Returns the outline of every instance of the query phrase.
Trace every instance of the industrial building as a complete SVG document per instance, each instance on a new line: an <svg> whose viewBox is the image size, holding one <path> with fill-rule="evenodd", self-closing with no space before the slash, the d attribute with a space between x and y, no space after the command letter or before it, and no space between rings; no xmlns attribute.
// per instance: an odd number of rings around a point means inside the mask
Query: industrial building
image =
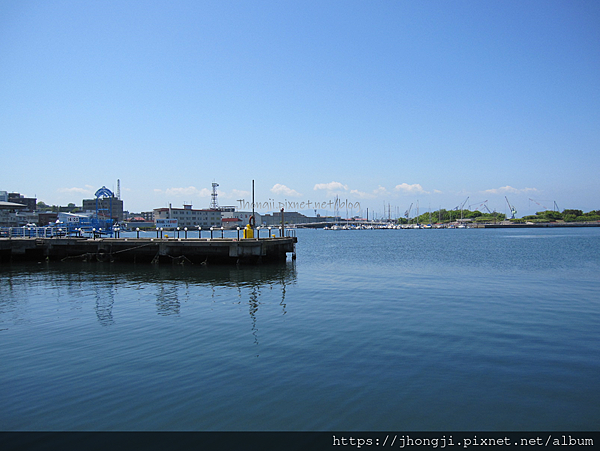
<svg viewBox="0 0 600 451"><path fill-rule="evenodd" d="M283 212L283 219L285 224L297 224L320 223L333 223L338 222L342 219L338 216L333 217L327 216L322 216L318 215L314 217L306 216L298 212L293 212ZM282 217L282 213L277 211L272 214L266 214L262 216L261 224L269 226L276 226L281 225Z"/></svg>
<svg viewBox="0 0 600 451"><path fill-rule="evenodd" d="M182 227L194 228L199 226L204 228L217 227L221 227L222 223L221 210L217 209L193 209L191 204L184 204L184 208L173 208L171 207L154 209L154 220L158 226L161 224L168 224L164 221L169 220L172 227ZM172 220L178 221L173 222Z"/></svg>
<svg viewBox="0 0 600 451"><path fill-rule="evenodd" d="M9 202L26 206L23 210L31 212L37 210L37 198L29 198L17 192L9 193L5 191L0 191L0 202Z"/></svg>
<svg viewBox="0 0 600 451"><path fill-rule="evenodd" d="M250 211L235 211L234 207L227 207L226 206L227 210L222 211L222 223L224 228L234 229L238 227L244 227L251 222L250 218L252 217L253 213ZM262 216L255 212L254 215L254 223L257 227L262 224Z"/></svg>
<svg viewBox="0 0 600 451"><path fill-rule="evenodd" d="M33 223L37 223L38 219L38 215L36 211L36 198L27 198L19 193L9 193L5 191L0 191L0 226L5 227L18 227Z"/></svg>
<svg viewBox="0 0 600 451"><path fill-rule="evenodd" d="M118 222L123 221L123 201L114 196L112 197L98 197L95 199L83 199L83 210L89 212L94 212L98 211L98 215L107 218L111 218Z"/></svg>
<svg viewBox="0 0 600 451"><path fill-rule="evenodd" d="M32 213L25 212L26 206L12 202L4 201L0 201L0 227L16 227L25 225L31 222L29 215Z"/></svg>

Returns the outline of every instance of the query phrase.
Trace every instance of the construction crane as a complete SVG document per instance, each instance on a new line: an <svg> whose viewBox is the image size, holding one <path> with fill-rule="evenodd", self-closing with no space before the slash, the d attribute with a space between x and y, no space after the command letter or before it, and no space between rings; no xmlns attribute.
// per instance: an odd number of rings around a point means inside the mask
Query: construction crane
<svg viewBox="0 0 600 451"><path fill-rule="evenodd" d="M516 208L513 205L512 206L505 195L505 198L511 213L511 218L509 219L515 219L515 214L516 216L517 212Z"/></svg>

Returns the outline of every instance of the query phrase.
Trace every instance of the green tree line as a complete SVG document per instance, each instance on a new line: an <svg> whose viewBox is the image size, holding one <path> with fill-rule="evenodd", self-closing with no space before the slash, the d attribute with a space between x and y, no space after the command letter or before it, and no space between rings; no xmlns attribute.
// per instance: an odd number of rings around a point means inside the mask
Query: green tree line
<svg viewBox="0 0 600 451"><path fill-rule="evenodd" d="M411 223L418 223L422 224L435 223L443 223L454 222L460 219L472 219L477 222L496 222L505 220L506 214L494 212L490 213L485 213L477 210L473 211L467 210L452 210L440 209L435 211L423 213L417 217L408 219L404 217L398 219L398 222L402 224Z"/></svg>
<svg viewBox="0 0 600 451"><path fill-rule="evenodd" d="M581 210L575 209L566 209L561 212L549 210L537 212L533 215L524 216L520 221L539 222L553 222L557 221L574 222L587 222L600 221L600 210L595 210L585 213Z"/></svg>
<svg viewBox="0 0 600 451"><path fill-rule="evenodd" d="M423 213L417 217L409 218L401 217L396 221L401 224L414 223L424 224L433 223L443 223L454 222L460 219L471 219L476 222L494 223L506 220L506 215L502 213L492 212L482 212L478 210L473 211L467 210L452 210L440 209L435 211ZM600 221L600 210L595 210L585 213L581 210L575 209L566 209L561 212L549 210L537 212L535 215L528 215L521 218L510 220L514 222L554 222L558 221L571 222L587 222Z"/></svg>

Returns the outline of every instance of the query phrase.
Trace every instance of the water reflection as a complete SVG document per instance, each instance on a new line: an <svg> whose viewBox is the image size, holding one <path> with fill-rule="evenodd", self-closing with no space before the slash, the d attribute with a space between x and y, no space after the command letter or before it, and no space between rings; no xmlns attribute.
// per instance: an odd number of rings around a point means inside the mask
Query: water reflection
<svg viewBox="0 0 600 451"><path fill-rule="evenodd" d="M123 264L51 262L33 267L27 264L7 265L0 268L0 322L9 327L21 321L31 319L45 309L49 309L48 314L59 317L63 308L69 312L76 312L78 316L84 315L90 298L94 300L93 308L98 323L103 326L111 326L118 322L118 312L122 312L125 304L133 302L141 306L154 304L157 316L180 316L186 313L183 305L203 302L209 297L213 304L222 303L247 304L255 343L258 343L258 332L259 310L266 297L272 305L274 296L281 308L281 315L287 314L286 293L288 285L296 283L297 274L295 262L247 267L231 267L167 266ZM55 314L50 307L52 301L59 305Z"/></svg>
<svg viewBox="0 0 600 451"><path fill-rule="evenodd" d="M258 295L258 291L256 287L253 287L251 291L249 303L249 308L250 316L252 320L252 332L254 339L255 344L258 344L258 338L257 317L257 313L259 304Z"/></svg>
<svg viewBox="0 0 600 451"><path fill-rule="evenodd" d="M96 299L95 310L98 321L102 326L109 326L114 324L113 314L112 313L114 302L114 293L112 289L98 289L99 287L97 285L96 290Z"/></svg>
<svg viewBox="0 0 600 451"><path fill-rule="evenodd" d="M163 316L172 315L179 315L181 305L178 296L178 287L174 284L161 283L157 286L156 305L158 314Z"/></svg>

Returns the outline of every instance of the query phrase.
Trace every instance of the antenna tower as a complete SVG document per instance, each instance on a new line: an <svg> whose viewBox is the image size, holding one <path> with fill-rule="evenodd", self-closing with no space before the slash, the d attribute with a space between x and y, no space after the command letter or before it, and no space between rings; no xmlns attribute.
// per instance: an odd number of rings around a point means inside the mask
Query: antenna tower
<svg viewBox="0 0 600 451"><path fill-rule="evenodd" d="M117 191L116 195L117 199L121 200L121 192L120 183L120 179L118 179L117 182Z"/></svg>
<svg viewBox="0 0 600 451"><path fill-rule="evenodd" d="M215 210L219 208L217 198L217 191L218 183L213 182L212 185L212 189L213 191L211 195L211 201L210 208Z"/></svg>

